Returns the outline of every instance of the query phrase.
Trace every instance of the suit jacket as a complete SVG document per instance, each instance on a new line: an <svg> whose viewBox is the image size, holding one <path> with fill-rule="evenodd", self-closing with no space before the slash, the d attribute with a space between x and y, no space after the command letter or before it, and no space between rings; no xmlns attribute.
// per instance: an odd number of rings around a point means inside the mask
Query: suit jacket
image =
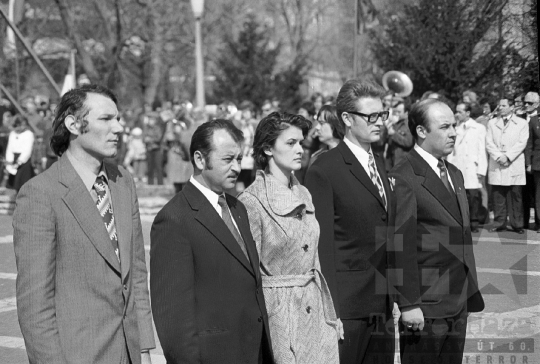
<svg viewBox="0 0 540 364"><path fill-rule="evenodd" d="M392 169L390 173L391 180L395 182L396 212L396 227L394 245L396 270L400 275L394 286L399 291L398 304L401 308L419 304L426 318L443 318L455 316L464 308L471 312L483 311L484 303L478 287L476 270L468 212L468 204L462 174L453 164L447 162L447 169L457 195L452 195L446 188L440 178L416 150L412 150L406 158Z"/></svg>
<svg viewBox="0 0 540 364"><path fill-rule="evenodd" d="M467 121L459 125L456 129L457 136L455 146L453 152L446 159L455 165L463 173L465 189L480 189L482 186L478 179L478 175L485 176L487 169L487 155L485 146L486 134L486 130L484 126L472 119L468 119Z"/></svg>
<svg viewBox="0 0 540 364"><path fill-rule="evenodd" d="M387 245L391 237L391 231L388 227L393 225L394 210L393 199L383 163L379 156L375 156L376 164L388 199L388 211L386 211L379 193L366 172L346 143L342 142L335 148L320 156L307 172L305 184L312 196L317 219L320 225L319 254L322 272L326 279L331 292L337 315L342 319L353 319L366 318L373 314L388 313L390 309L386 273L388 266Z"/></svg>
<svg viewBox="0 0 540 364"><path fill-rule="evenodd" d="M232 196L226 196L231 213L245 242L250 261L247 260L239 245L221 218L204 195L190 182L157 214L151 230L150 288L153 313L157 332L168 363L257 363L261 351L264 364L273 362L267 316L259 269L259 261L250 230L246 208Z"/></svg>
<svg viewBox="0 0 540 364"><path fill-rule="evenodd" d="M513 114L505 127L503 118L496 118L489 121L487 130L486 143L486 148L489 155L488 180L490 185L499 185L506 186L526 184L524 151L529 137L529 126L527 121ZM508 167L502 167L495 160L505 154L511 163Z"/></svg>
<svg viewBox="0 0 540 364"><path fill-rule="evenodd" d="M532 165L532 171L540 171L540 121L537 114L530 119L529 124L529 136L527 144L525 151L525 160L526 166Z"/></svg>
<svg viewBox="0 0 540 364"><path fill-rule="evenodd" d="M120 356L127 346L132 363L140 363L141 350L155 347L149 301L144 247L135 186L131 177L125 169L105 164L112 198L121 262L119 262L102 219L90 194L65 154L47 170L25 184L18 195L13 221L15 254L18 271L17 288L18 316L30 363L104 363L120 363Z"/></svg>

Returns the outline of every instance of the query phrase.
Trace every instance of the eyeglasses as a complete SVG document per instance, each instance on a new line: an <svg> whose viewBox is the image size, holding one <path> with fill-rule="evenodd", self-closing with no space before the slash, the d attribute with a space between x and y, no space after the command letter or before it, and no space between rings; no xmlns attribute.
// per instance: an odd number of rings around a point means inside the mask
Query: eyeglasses
<svg viewBox="0 0 540 364"><path fill-rule="evenodd" d="M535 103L536 102L526 101L525 100L524 104L529 105L534 105Z"/></svg>
<svg viewBox="0 0 540 364"><path fill-rule="evenodd" d="M389 111L385 111L368 114L366 114L358 112L351 111L347 111L347 113L367 118L367 122L370 123L376 123L379 118L380 117L382 121L387 121L389 117Z"/></svg>

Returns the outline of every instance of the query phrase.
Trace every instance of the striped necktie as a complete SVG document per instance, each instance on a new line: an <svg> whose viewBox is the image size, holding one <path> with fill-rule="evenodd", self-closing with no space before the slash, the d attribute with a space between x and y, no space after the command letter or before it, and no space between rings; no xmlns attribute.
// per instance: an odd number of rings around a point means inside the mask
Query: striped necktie
<svg viewBox="0 0 540 364"><path fill-rule="evenodd" d="M455 192L452 187L449 180L447 169L442 159L439 159L438 162L437 167L439 168L440 172L440 177L443 183L449 192L453 195L455 195Z"/></svg>
<svg viewBox="0 0 540 364"><path fill-rule="evenodd" d="M384 205L385 209L387 209L387 202L383 185L379 175L377 171L373 155L370 151L369 156L369 167L370 177L372 181L372 182L378 190L379 193Z"/></svg>
<svg viewBox="0 0 540 364"><path fill-rule="evenodd" d="M221 208L222 212L222 218L228 228L231 232L247 259L250 261L245 243L242 237L237 229L234 225L226 200L223 194L218 197L218 203Z"/></svg>
<svg viewBox="0 0 540 364"><path fill-rule="evenodd" d="M98 197L96 203L97 208L106 228L108 234L118 259L119 261L119 248L118 241L113 212L109 190L107 187L107 183L103 175L99 175L96 180L93 186L96 192Z"/></svg>

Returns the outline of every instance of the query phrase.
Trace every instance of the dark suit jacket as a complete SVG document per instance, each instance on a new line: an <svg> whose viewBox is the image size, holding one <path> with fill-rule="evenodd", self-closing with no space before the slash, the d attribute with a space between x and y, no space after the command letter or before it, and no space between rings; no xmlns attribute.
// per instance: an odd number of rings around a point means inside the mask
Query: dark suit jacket
<svg viewBox="0 0 540 364"><path fill-rule="evenodd" d="M208 200L192 183L188 183L157 215L151 230L150 288L153 314L158 335L168 363L250 363L257 363L261 348L264 363L272 363L266 307L262 291L258 257L250 230L246 208L236 199L227 194L227 201L232 215L246 244L251 263L246 258L232 234Z"/></svg>
<svg viewBox="0 0 540 364"><path fill-rule="evenodd" d="M537 114L529 121L529 137L525 151L525 160L526 166L532 165L532 171L540 171L540 121Z"/></svg>
<svg viewBox="0 0 540 364"><path fill-rule="evenodd" d="M342 319L353 319L366 318L373 314L388 313L389 307L386 273L387 265L387 245L391 235L392 220L394 215L394 205L388 180L382 160L376 155L376 164L385 189L388 202L388 211L386 211L378 191L360 163L346 144L342 142L335 148L321 155L307 172L305 183L313 198L316 216L320 226L319 255L322 271L329 286L338 316Z"/></svg>
<svg viewBox="0 0 540 364"><path fill-rule="evenodd" d="M455 316L464 308L466 300L468 312L483 311L484 303L478 287L476 270L468 212L468 206L462 173L453 165L447 162L448 172L452 180L457 197L451 195L435 172L421 156L413 149L390 173L391 180L395 181L396 213L395 252L396 268L400 278L394 285L400 293L398 297L398 305L402 308L418 304L427 318L442 318ZM459 297L466 284L466 296Z"/></svg>
<svg viewBox="0 0 540 364"><path fill-rule="evenodd" d="M132 363L140 363L142 349L155 348L148 292L144 247L135 186L132 178L125 169L105 163L111 193L121 261L119 263L102 219L90 194L65 154L48 169L24 185L17 197L17 205L13 219L15 252L18 272L17 283L17 299L19 320L30 363L74 363L103 364L120 363L120 357L127 343Z"/></svg>

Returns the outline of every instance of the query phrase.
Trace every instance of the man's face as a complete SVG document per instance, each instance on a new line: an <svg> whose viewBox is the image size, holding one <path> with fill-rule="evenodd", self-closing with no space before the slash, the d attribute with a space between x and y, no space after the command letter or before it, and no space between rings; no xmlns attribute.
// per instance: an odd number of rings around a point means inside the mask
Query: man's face
<svg viewBox="0 0 540 364"><path fill-rule="evenodd" d="M455 116L458 122L463 122L469 119L470 113L471 112L466 111L465 105L463 104L458 104L456 108L456 112Z"/></svg>
<svg viewBox="0 0 540 364"><path fill-rule="evenodd" d="M383 122L381 118L378 118L377 122L371 124L367 122L367 117L360 116L349 113L343 113L342 117L345 124L350 130L351 133L356 140L360 143L371 143L379 141L381 136L381 129ZM379 98L361 98L356 101L356 104L355 110L347 110L349 111L358 112L369 115L369 114L384 111L381 99Z"/></svg>
<svg viewBox="0 0 540 364"><path fill-rule="evenodd" d="M489 103L485 103L483 106L483 114L485 114L486 115L491 113L491 107Z"/></svg>
<svg viewBox="0 0 540 364"><path fill-rule="evenodd" d="M470 103L470 101L471 103L470 98L468 94L467 95L463 95L463 102L466 103Z"/></svg>
<svg viewBox="0 0 540 364"><path fill-rule="evenodd" d="M220 194L225 190L231 189L235 187L238 176L241 170L240 164L242 157L242 151L241 144L236 142L228 132L220 128L213 133L212 142L212 149L206 159L195 156L197 167L202 170L201 174L208 188L218 194Z"/></svg>
<svg viewBox="0 0 540 364"><path fill-rule="evenodd" d="M70 142L74 143L87 154L101 161L105 158L116 157L120 135L123 130L123 128L119 122L118 110L114 102L107 97L100 94L93 93L89 93L85 102L85 106L89 112L83 119L88 123L84 129L79 121L78 126L79 133L76 138Z"/></svg>
<svg viewBox="0 0 540 364"><path fill-rule="evenodd" d="M530 114L534 112L538 108L539 104L539 95L536 93L532 92L528 92L525 97L524 101L526 112Z"/></svg>
<svg viewBox="0 0 540 364"><path fill-rule="evenodd" d="M393 115L395 116L396 120L400 120L405 114L405 110L404 105L402 102L395 107L393 109Z"/></svg>
<svg viewBox="0 0 540 364"><path fill-rule="evenodd" d="M392 102L393 96L391 95L385 95L382 101L385 109L385 110L389 110L392 106Z"/></svg>
<svg viewBox="0 0 540 364"><path fill-rule="evenodd" d="M512 109L510 105L509 100L505 99L501 99L499 102L498 106L499 110L499 114L503 117L510 115L512 113Z"/></svg>
<svg viewBox="0 0 540 364"><path fill-rule="evenodd" d="M519 108L518 109L522 107L523 105L523 101L521 96L519 96L514 99L514 104L515 108Z"/></svg>
<svg viewBox="0 0 540 364"><path fill-rule="evenodd" d="M426 128L422 128L422 133L418 133L419 137L423 138L422 148L434 156L439 159L448 155L453 151L456 137L456 133L455 129L456 123L454 115L452 111L448 106L441 104L430 105L427 115L429 126L429 132Z"/></svg>
<svg viewBox="0 0 540 364"><path fill-rule="evenodd" d="M36 105L33 101L29 101L24 104L25 111L26 110L29 114L33 114L37 111L37 107Z"/></svg>

